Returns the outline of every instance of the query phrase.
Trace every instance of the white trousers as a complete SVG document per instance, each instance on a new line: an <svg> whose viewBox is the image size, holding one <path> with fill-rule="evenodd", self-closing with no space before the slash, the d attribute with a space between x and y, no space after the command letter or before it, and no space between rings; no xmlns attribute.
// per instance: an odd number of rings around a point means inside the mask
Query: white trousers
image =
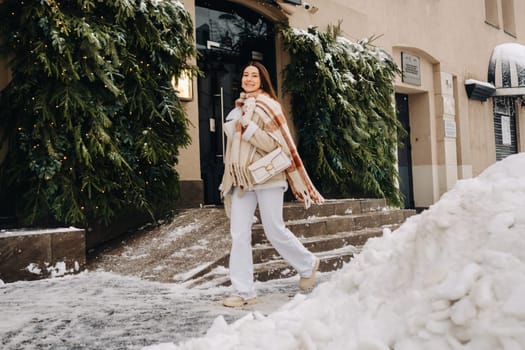
<svg viewBox="0 0 525 350"><path fill-rule="evenodd" d="M251 243L253 218L255 210L258 203L264 231L267 238L280 255L296 270L301 277L310 277L315 261L315 256L305 248L293 233L285 227L283 216L283 199L284 195L282 186L273 188L258 189L241 194L239 189L236 187L232 196L230 229L232 240L232 245L229 263L230 279L236 294L244 298L252 298L257 295L254 288L252 247Z"/></svg>

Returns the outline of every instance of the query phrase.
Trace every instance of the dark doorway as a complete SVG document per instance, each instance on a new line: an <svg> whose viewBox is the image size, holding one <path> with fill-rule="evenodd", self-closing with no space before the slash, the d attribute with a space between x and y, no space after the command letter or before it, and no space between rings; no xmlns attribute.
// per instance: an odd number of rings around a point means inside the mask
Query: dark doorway
<svg viewBox="0 0 525 350"><path fill-rule="evenodd" d="M274 27L272 23L257 13L232 2L216 1L196 1L196 35L197 47L199 52L198 65L203 74L198 80L199 120L200 162L202 178L204 185L204 204L220 204L219 187L224 169L223 158L225 143L225 137L222 132L222 125L227 115L234 107L235 99L239 97L241 68L250 60L260 60L268 69L275 84L276 79L275 58L275 40Z"/></svg>
<svg viewBox="0 0 525 350"><path fill-rule="evenodd" d="M414 203L413 188L412 165L410 135L409 110L408 95L396 93L395 95L396 101L396 111L398 119L407 132L407 136L400 141L402 142L398 147L398 169L400 177L400 189L404 196L404 207L412 209L415 207Z"/></svg>

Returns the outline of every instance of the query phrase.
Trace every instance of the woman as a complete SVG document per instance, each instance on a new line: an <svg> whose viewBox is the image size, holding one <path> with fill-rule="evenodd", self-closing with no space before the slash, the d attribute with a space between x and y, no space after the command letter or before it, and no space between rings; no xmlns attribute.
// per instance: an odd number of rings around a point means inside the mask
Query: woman
<svg viewBox="0 0 525 350"><path fill-rule="evenodd" d="M313 203L320 204L325 202L308 177L290 134L286 121L266 69L261 63L254 61L246 65L242 71L242 94L236 102L236 107L227 117L224 128L228 138L225 159L225 170L220 190L224 200L226 212L230 217L230 227L232 242L229 266L231 282L236 294L222 300L225 306L235 307L256 303L256 293L254 287L252 250L251 243L253 216L258 203L264 231L269 241L284 259L297 270L300 276L300 289L307 290L313 286L316 272L319 266L319 260L301 244L299 240L285 226L282 213L284 193L289 183L297 199L304 202L307 208ZM275 175L263 183L255 184L248 169L248 165L280 146L292 159L292 165L287 169Z"/></svg>

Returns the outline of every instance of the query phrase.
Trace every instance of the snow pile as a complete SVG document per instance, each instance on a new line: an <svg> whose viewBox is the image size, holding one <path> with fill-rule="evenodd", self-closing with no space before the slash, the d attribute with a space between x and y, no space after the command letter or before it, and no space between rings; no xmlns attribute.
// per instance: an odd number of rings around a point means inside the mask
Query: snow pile
<svg viewBox="0 0 525 350"><path fill-rule="evenodd" d="M310 296L298 295L278 311L267 316L254 312L228 326L222 317L217 318L205 337L191 340L178 345L167 343L149 346L147 350L200 349L291 349L428 350L461 349L466 350L525 349L525 175L525 154L517 154L493 165L476 178L461 181L428 210L411 218L393 234L386 231L384 237L370 240L359 255L328 282L319 285Z"/></svg>
<svg viewBox="0 0 525 350"><path fill-rule="evenodd" d="M43 272L42 271L37 263L31 263L27 266L26 266L25 270L33 274L39 275Z"/></svg>
<svg viewBox="0 0 525 350"><path fill-rule="evenodd" d="M44 263L46 272L46 276L50 278L61 277L68 273L72 273L80 271L80 265L76 260L74 263L74 268L67 269L66 262L60 261L55 263L55 265L51 265L46 262ZM31 263L24 269L33 274L42 275L43 271L37 263Z"/></svg>

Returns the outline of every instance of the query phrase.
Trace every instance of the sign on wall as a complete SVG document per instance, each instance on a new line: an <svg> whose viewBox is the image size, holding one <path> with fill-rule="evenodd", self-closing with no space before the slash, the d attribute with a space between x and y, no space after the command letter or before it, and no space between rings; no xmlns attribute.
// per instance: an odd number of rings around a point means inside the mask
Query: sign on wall
<svg viewBox="0 0 525 350"><path fill-rule="evenodd" d="M447 138L456 138L456 122L453 120L449 120L445 119L444 122L444 136Z"/></svg>
<svg viewBox="0 0 525 350"><path fill-rule="evenodd" d="M502 144L505 145L511 145L511 134L510 117L508 116L503 116L502 114L501 119L502 139Z"/></svg>
<svg viewBox="0 0 525 350"><path fill-rule="evenodd" d="M401 53L402 67L402 80L404 83L421 86L420 57L403 52Z"/></svg>

